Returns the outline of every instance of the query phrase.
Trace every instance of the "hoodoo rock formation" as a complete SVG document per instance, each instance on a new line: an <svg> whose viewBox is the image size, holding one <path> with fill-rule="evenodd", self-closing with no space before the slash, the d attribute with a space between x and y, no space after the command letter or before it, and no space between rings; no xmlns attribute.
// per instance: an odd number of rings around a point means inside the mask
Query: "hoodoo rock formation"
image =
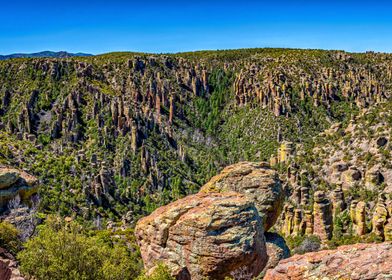
<svg viewBox="0 0 392 280"><path fill-rule="evenodd" d="M208 278L213 279L223 279L228 276L237 279L250 279L258 275L266 265L267 257L262 221L253 202L249 201L245 196L232 192L225 193L201 193L183 198L166 206L159 208L149 216L138 221L135 231L145 267L149 272L153 271L156 264L161 261L168 266L173 276L179 279L190 279L195 280Z"/></svg>

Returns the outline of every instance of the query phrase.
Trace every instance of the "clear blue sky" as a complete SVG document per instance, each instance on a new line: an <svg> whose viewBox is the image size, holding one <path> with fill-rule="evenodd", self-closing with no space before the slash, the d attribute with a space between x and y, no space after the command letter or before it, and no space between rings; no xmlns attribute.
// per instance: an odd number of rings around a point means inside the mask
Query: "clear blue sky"
<svg viewBox="0 0 392 280"><path fill-rule="evenodd" d="M20 52L33 52L45 50L80 52L86 52L95 54L116 51L167 52L189 51L207 49L218 49L260 47L280 47L342 49L350 51L364 51L368 50L392 52L392 4L385 1L337 1L333 0L293 1L278 0L262 1L244 0L194 1L140 1L104 0L35 1L5 0L0 2L1 11L0 22L0 54Z"/></svg>

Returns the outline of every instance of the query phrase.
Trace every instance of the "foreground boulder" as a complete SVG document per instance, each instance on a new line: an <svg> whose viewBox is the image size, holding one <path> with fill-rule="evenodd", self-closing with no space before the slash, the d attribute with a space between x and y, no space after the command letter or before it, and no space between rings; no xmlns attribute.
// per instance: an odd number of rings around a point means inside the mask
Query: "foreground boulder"
<svg viewBox="0 0 392 280"><path fill-rule="evenodd" d="M296 255L290 258L280 261L279 265L273 269L268 271L264 280L283 280L322 279L356 279L360 280L369 279L390 279L392 276L392 243L383 243L379 244L359 244L342 246L334 250L328 250L309 253L302 255Z"/></svg>
<svg viewBox="0 0 392 280"><path fill-rule="evenodd" d="M142 219L137 223L135 231L145 267L148 272L152 272L157 263L162 262L168 266L173 275L178 279L191 279L195 280L208 278L213 279L223 279L228 276L237 279L250 279L258 275L264 269L267 258L262 222L254 203L250 201L243 195L232 192L225 193L201 193L189 196L163 207L159 208L150 215Z"/></svg>
<svg viewBox="0 0 392 280"><path fill-rule="evenodd" d="M250 200L254 202L260 214L264 220L264 230L267 231L275 224L282 210L284 199L284 195L280 180L276 171L270 168L269 164L263 162L259 163L247 162L241 162L227 167L219 174L213 177L207 184L202 187L201 192L219 192L234 191L243 194Z"/></svg>

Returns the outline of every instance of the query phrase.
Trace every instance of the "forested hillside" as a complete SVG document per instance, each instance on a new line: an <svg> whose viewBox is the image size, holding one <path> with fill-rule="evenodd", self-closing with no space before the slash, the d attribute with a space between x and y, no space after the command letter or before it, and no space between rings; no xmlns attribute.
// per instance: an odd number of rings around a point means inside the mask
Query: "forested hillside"
<svg viewBox="0 0 392 280"><path fill-rule="evenodd" d="M365 211L372 212L376 204L382 208L377 198L386 192L390 175L390 149L388 143L390 135L390 98L392 91L392 55L375 53L349 53L338 51L283 49L244 49L172 54L114 53L88 57L54 58L25 58L0 61L0 160L2 171L0 175L0 199L3 217L26 233L38 235L35 240L43 246L69 238L68 234L80 237L74 246L89 250L80 244L105 244L108 253L94 265L101 268L94 277L112 279L104 268L113 266L119 269L117 279L122 279L121 266L134 277L140 272L141 262L133 233L137 221L162 206L196 192L226 166L243 161L270 162L279 173L285 200L282 216L278 211L273 215L279 218L273 229L285 235L292 249L300 250L305 237L315 234L332 241L332 246L358 241L357 237L372 232L369 220L358 222L367 233L358 234L358 225L349 216L351 200L368 202ZM317 207L325 208L325 192L332 191L347 198L338 213L320 219L322 234L307 228ZM35 262L31 253L39 245L29 240L21 254L23 270L44 280L47 271L34 272ZM133 259L131 264L115 259L108 261L117 252ZM282 161L282 144L292 147L294 152ZM216 201L228 199L229 203L248 203L237 197L216 197ZM368 240L385 239L383 223L382 234L378 232ZM40 234L34 230L36 225L45 222ZM332 221L341 227L332 231ZM122 239L119 245L111 239Z"/></svg>
<svg viewBox="0 0 392 280"><path fill-rule="evenodd" d="M391 56L382 54L349 54L340 52L270 49L251 49L247 50L187 53L174 55L152 55L125 53L114 53L96 57L64 59L19 59L0 62L2 142L2 162L28 169L42 180L42 210L50 212L60 211L61 215L75 215L91 221L98 216L117 220L128 212L133 219L150 212L157 206L186 194L194 192L223 166L242 160L267 160L276 150L279 140L304 142L336 121L346 121L360 109L387 98L390 92Z"/></svg>

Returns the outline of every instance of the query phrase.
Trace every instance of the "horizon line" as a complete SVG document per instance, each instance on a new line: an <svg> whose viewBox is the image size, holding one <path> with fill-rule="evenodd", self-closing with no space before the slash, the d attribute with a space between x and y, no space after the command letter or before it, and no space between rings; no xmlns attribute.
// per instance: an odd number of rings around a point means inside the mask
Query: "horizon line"
<svg viewBox="0 0 392 280"><path fill-rule="evenodd" d="M289 47L267 47L248 47L238 48L216 49L208 49L186 50L177 51L161 52L149 52L133 50L118 50L110 51L99 53L80 51L56 50L48 50L36 51L28 52L30 51L22 52L15 52L4 54L0 54L0 56L21 55L26 55L37 54L46 52L59 53L63 52L65 53L77 55L78 54L83 54L87 55L98 56L110 54L115 53L123 53L146 54L154 55L177 54L193 53L204 52L215 52L224 51L247 50L264 50L268 49L285 50L291 50L314 51L327 51L334 52L334 51L356 54L376 53L379 54L392 54L392 52L384 51L376 51L371 49L363 51L351 51L343 49L313 48Z"/></svg>

